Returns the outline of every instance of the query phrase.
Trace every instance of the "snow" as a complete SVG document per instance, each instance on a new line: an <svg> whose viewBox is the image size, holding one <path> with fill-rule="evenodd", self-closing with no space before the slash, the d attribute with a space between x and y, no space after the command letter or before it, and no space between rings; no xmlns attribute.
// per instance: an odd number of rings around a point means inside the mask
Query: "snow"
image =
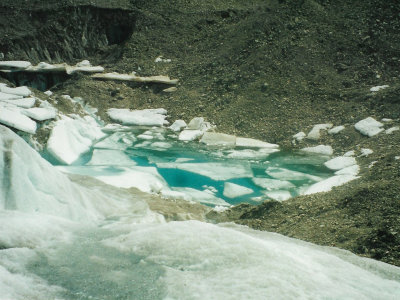
<svg viewBox="0 0 400 300"><path fill-rule="evenodd" d="M31 66L31 63L27 61L0 61L0 69L25 69Z"/></svg>
<svg viewBox="0 0 400 300"><path fill-rule="evenodd" d="M358 122L354 125L356 130L358 130L361 134L366 135L370 137L374 136L384 131L382 123L377 121L371 117L362 120Z"/></svg>
<svg viewBox="0 0 400 300"><path fill-rule="evenodd" d="M293 188L296 186L295 185L288 181L266 178L261 178L255 177L257 178L252 178L252 181L257 185L269 191L283 189L288 189Z"/></svg>
<svg viewBox="0 0 400 300"><path fill-rule="evenodd" d="M346 126L341 125L339 126L337 126L329 130L328 129L328 134L335 135L333 134L337 134L346 128L344 127Z"/></svg>
<svg viewBox="0 0 400 300"><path fill-rule="evenodd" d="M167 111L163 109L152 109L136 110L122 109L110 108L107 112L111 119L115 121L119 122L125 125L131 125L154 126L162 126L168 124L168 121L165 120Z"/></svg>
<svg viewBox="0 0 400 300"><path fill-rule="evenodd" d="M387 134L391 134L396 131L400 130L400 127L399 126L396 126L392 127L386 130L385 133Z"/></svg>
<svg viewBox="0 0 400 300"><path fill-rule="evenodd" d="M31 134L35 134L36 132L37 127L36 122L32 120L26 116L22 114L21 114L19 110L12 110L7 108L4 108L0 109L0 123L14 128L18 130L26 132Z"/></svg>
<svg viewBox="0 0 400 300"><path fill-rule="evenodd" d="M234 198L239 197L250 194L254 192L252 189L233 183L229 182L225 182L224 184L224 188L223 195L228 198Z"/></svg>
<svg viewBox="0 0 400 300"><path fill-rule="evenodd" d="M321 136L320 133L321 130L325 130L329 129L333 127L333 124L327 123L329 124L320 124L314 125L314 126L310 132L308 133L307 138L307 139L316 140L320 139Z"/></svg>
<svg viewBox="0 0 400 300"><path fill-rule="evenodd" d="M301 172L291 170L283 168L277 167L269 167L265 170L266 174L275 179L286 180L305 180L320 181L323 179L320 177Z"/></svg>
<svg viewBox="0 0 400 300"><path fill-rule="evenodd" d="M204 133L203 131L199 130L183 130L179 135L178 139L182 141L193 141L200 138Z"/></svg>
<svg viewBox="0 0 400 300"><path fill-rule="evenodd" d="M292 196L290 192L288 191L284 191L276 190L278 191L274 191L266 192L265 195L266 195L274 200L279 201L285 201L291 198Z"/></svg>
<svg viewBox="0 0 400 300"><path fill-rule="evenodd" d="M233 147L235 146L236 138L235 136L221 133L209 132L205 132L200 140L200 142L210 146L229 146Z"/></svg>
<svg viewBox="0 0 400 300"><path fill-rule="evenodd" d="M94 142L105 136L100 127L92 117L86 116L84 118L78 117L74 119L64 116L62 119L56 122L49 139L47 143L47 149L50 154L60 162L64 164L71 164L77 160L81 155L89 151Z"/></svg>
<svg viewBox="0 0 400 300"><path fill-rule="evenodd" d="M361 154L360 157L366 157L373 153L373 150L367 148L363 148L360 150Z"/></svg>
<svg viewBox="0 0 400 300"><path fill-rule="evenodd" d="M256 148L263 148L278 149L279 147L279 145L269 143L254 139L249 138L237 137L236 140L236 145L237 147Z"/></svg>
<svg viewBox="0 0 400 300"><path fill-rule="evenodd" d="M315 193L331 191L333 187L339 186L358 178L357 176L351 175L336 175L319 182L316 183L309 187L304 194L307 195Z"/></svg>
<svg viewBox="0 0 400 300"><path fill-rule="evenodd" d="M23 97L24 96L15 95L7 93L0 92L0 101L9 100L22 99Z"/></svg>
<svg viewBox="0 0 400 300"><path fill-rule="evenodd" d="M236 178L251 178L253 175L251 168L247 165L229 163L227 162L222 163L216 162L194 163L178 163L172 162L170 163L157 163L157 168L171 168L178 169L202 175L210 178L217 181L224 180L228 180Z"/></svg>
<svg viewBox="0 0 400 300"><path fill-rule="evenodd" d="M303 132L298 132L297 134L293 135L293 138L298 141L299 141L303 140L306 136L307 135Z"/></svg>
<svg viewBox="0 0 400 300"><path fill-rule="evenodd" d="M371 92L377 92L381 90L389 87L389 85L381 85L379 86L375 86L371 88L370 89Z"/></svg>
<svg viewBox="0 0 400 300"><path fill-rule="evenodd" d="M324 165L328 168L332 170L340 170L350 166L355 165L357 164L356 160L354 157L338 156L340 157L336 157L324 163Z"/></svg>
<svg viewBox="0 0 400 300"><path fill-rule="evenodd" d="M330 156L333 155L333 149L331 146L327 145L317 145L319 146L309 147L308 147L301 149L301 151L311 153L326 155Z"/></svg>
<svg viewBox="0 0 400 300"><path fill-rule="evenodd" d="M2 102L23 108L31 108L35 105L36 99L32 97L28 98L26 98L11 100L2 100Z"/></svg>
<svg viewBox="0 0 400 300"><path fill-rule="evenodd" d="M169 127L172 131L177 132L179 132L188 125L186 123L184 120L177 120Z"/></svg>
<svg viewBox="0 0 400 300"><path fill-rule="evenodd" d="M28 87L24 86L13 88L7 87L5 86L1 87L0 85L0 91L4 93L21 96L26 97L30 96L32 93L30 89Z"/></svg>
<svg viewBox="0 0 400 300"><path fill-rule="evenodd" d="M55 109L49 108L42 108L36 107L34 108L26 109L22 111L22 113L31 118L37 121L43 121L56 118L57 114Z"/></svg>

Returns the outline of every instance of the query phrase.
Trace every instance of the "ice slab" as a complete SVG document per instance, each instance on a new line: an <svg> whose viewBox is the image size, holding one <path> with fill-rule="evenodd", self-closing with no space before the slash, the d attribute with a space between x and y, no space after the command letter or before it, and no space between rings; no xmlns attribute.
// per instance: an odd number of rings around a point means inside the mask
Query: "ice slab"
<svg viewBox="0 0 400 300"><path fill-rule="evenodd" d="M3 109L0 109L0 123L14 128L18 130L26 132L31 134L35 134L36 132L37 127L36 122L24 115L18 110L13 110L5 108L1 108Z"/></svg>
<svg viewBox="0 0 400 300"><path fill-rule="evenodd" d="M337 126L329 130L328 129L328 134L334 135L339 133L340 132L345 129L345 126L341 125L339 126Z"/></svg>
<svg viewBox="0 0 400 300"><path fill-rule="evenodd" d="M92 117L86 116L82 118L78 116L74 119L64 116L62 119L56 122L49 139L47 143L47 150L52 156L62 163L67 164L71 164L79 158L83 154L89 151L94 142L105 136L100 127Z"/></svg>
<svg viewBox="0 0 400 300"><path fill-rule="evenodd" d="M37 121L43 121L56 118L57 114L55 109L51 108L44 108L36 107L34 108L26 109L22 111L22 113L31 118Z"/></svg>
<svg viewBox="0 0 400 300"><path fill-rule="evenodd" d="M225 182L224 184L224 188L223 195L228 198L234 198L239 197L250 194L254 192L252 189L245 187L244 186L229 182Z"/></svg>
<svg viewBox="0 0 400 300"><path fill-rule="evenodd" d="M116 132L108 136L104 139L98 142L94 145L95 148L112 149L119 150L123 150L129 147L135 142L137 141L137 139L133 133L129 132Z"/></svg>
<svg viewBox="0 0 400 300"><path fill-rule="evenodd" d="M177 132L179 132L188 125L186 123L184 120L177 120L169 127L172 131Z"/></svg>
<svg viewBox="0 0 400 300"><path fill-rule="evenodd" d="M329 123L327 124L320 124L314 125L314 126L310 132L308 133L307 138L307 139L316 140L320 139L321 136L320 133L321 130L327 130L333 127L333 124Z"/></svg>
<svg viewBox="0 0 400 300"><path fill-rule="evenodd" d="M138 76L133 73L131 74L121 74L114 72L112 73L96 74L92 75L92 78L99 79L109 80L124 81L130 81L146 83L157 83L175 85L180 81L177 79L172 79L168 76L161 75L145 77Z"/></svg>
<svg viewBox="0 0 400 300"><path fill-rule="evenodd" d="M178 139L182 141L193 141L200 138L204 133L203 131L199 130L183 130L179 135Z"/></svg>
<svg viewBox="0 0 400 300"><path fill-rule="evenodd" d="M15 95L7 93L0 92L0 101L9 100L22 99L23 97L24 96Z"/></svg>
<svg viewBox="0 0 400 300"><path fill-rule="evenodd" d="M339 186L358 178L357 176L351 175L336 175L314 184L308 188L304 194L307 195L315 193L331 191L333 187Z"/></svg>
<svg viewBox="0 0 400 300"><path fill-rule="evenodd" d="M121 165L124 166L128 166L137 165L134 161L130 159L130 157L123 152L118 150L104 149L94 149L92 155L91 160L86 164L89 165L112 165L117 166Z"/></svg>
<svg viewBox="0 0 400 300"><path fill-rule="evenodd" d="M31 66L31 63L27 61L0 61L0 69L7 69L5 70L12 69L25 69Z"/></svg>
<svg viewBox="0 0 400 300"><path fill-rule="evenodd" d="M285 201L291 198L292 196L290 192L288 191L274 190L276 191L270 191L265 193L265 195L266 195L270 198L277 201Z"/></svg>
<svg viewBox="0 0 400 300"><path fill-rule="evenodd" d="M377 121L371 117L362 120L358 122L354 125L356 130L358 130L361 134L366 135L370 137L374 136L384 131L383 125L382 123Z"/></svg>
<svg viewBox="0 0 400 300"><path fill-rule="evenodd" d="M252 178L252 181L257 185L269 191L283 189L290 189L295 187L295 185L288 181L275 179L267 178L255 177L257 178Z"/></svg>
<svg viewBox="0 0 400 300"><path fill-rule="evenodd" d="M10 100L1 100L4 102L8 104L10 104L18 107L25 108L31 108L35 105L36 99L32 97L28 97L30 98L25 98Z"/></svg>
<svg viewBox="0 0 400 300"><path fill-rule="evenodd" d="M138 110L120 109L112 108L107 111L107 113L110 117L110 118L125 125L131 125L154 126L162 126L168 124L168 121L165 120L167 111L164 109L150 109Z"/></svg>
<svg viewBox="0 0 400 300"><path fill-rule="evenodd" d="M386 130L385 131L386 134L391 134L396 131L400 130L400 127L399 126L396 126L392 127Z"/></svg>
<svg viewBox="0 0 400 300"><path fill-rule="evenodd" d="M270 154L277 152L279 152L279 149L271 148L261 148L257 150L251 149L246 149L238 150L234 149L225 151L222 153L217 153L214 155L219 156L226 156L227 158L238 159L263 159L267 158Z"/></svg>
<svg viewBox="0 0 400 300"><path fill-rule="evenodd" d="M379 86L375 86L370 88L370 91L373 92L377 92L381 90L389 87L389 85L381 85Z"/></svg>
<svg viewBox="0 0 400 300"><path fill-rule="evenodd" d="M289 180L287 181L294 180L304 180L321 181L322 179L321 177L308 174L301 172L291 170L283 168L275 167L268 167L265 172L270 176L273 178L281 180Z"/></svg>
<svg viewBox="0 0 400 300"><path fill-rule="evenodd" d="M346 167L335 172L335 175L351 175L355 176L359 174L360 170L360 166L358 165L351 165L353 166Z"/></svg>
<svg viewBox="0 0 400 300"><path fill-rule="evenodd" d="M317 146L311 147L307 147L300 150L304 152L319 154L326 155L328 155L329 156L333 154L333 149L331 146L327 145L319 145Z"/></svg>
<svg viewBox="0 0 400 300"><path fill-rule="evenodd" d="M293 137L296 141L300 141L304 139L306 136L307 135L303 132L298 132L297 134L293 135Z"/></svg>
<svg viewBox="0 0 400 300"><path fill-rule="evenodd" d="M254 148L265 148L278 149L279 147L279 145L275 144L273 144L258 140L249 138L237 137L236 140L236 145L237 147Z"/></svg>
<svg viewBox="0 0 400 300"><path fill-rule="evenodd" d="M356 160L354 157L338 156L340 157L336 157L324 163L324 165L328 168L332 170L339 170L357 164Z"/></svg>
<svg viewBox="0 0 400 300"><path fill-rule="evenodd" d="M362 148L360 151L361 153L360 157L366 157L373 153L373 150L371 149L366 148Z"/></svg>
<svg viewBox="0 0 400 300"><path fill-rule="evenodd" d="M229 146L234 147L236 143L236 138L235 136L221 133L211 132L205 132L200 140L201 143L212 146Z"/></svg>
<svg viewBox="0 0 400 300"><path fill-rule="evenodd" d="M187 201L191 201L206 204L221 206L230 206L230 204L219 198L214 195L213 193L206 189L207 190L199 190L191 188L178 187L174 187L173 190L182 193L186 195L183 199Z"/></svg>
<svg viewBox="0 0 400 300"><path fill-rule="evenodd" d="M32 92L28 87L24 86L13 88L8 87L4 86L0 86L0 90L3 94L4 93L21 96L26 97L30 96L32 93Z"/></svg>
<svg viewBox="0 0 400 300"><path fill-rule="evenodd" d="M250 166L242 164L220 163L216 162L204 163L177 163L174 162L170 163L157 163L157 168L171 168L178 169L202 175L218 181L223 180L227 180L235 178L248 178L253 176Z"/></svg>

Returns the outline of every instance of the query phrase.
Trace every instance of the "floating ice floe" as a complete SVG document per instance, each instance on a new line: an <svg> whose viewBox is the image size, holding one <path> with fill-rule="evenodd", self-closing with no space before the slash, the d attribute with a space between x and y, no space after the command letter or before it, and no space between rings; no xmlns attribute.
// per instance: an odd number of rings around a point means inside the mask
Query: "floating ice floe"
<svg viewBox="0 0 400 300"><path fill-rule="evenodd" d="M234 147L236 142L236 138L235 136L221 133L211 132L205 132L200 140L200 142L210 146L229 146Z"/></svg>
<svg viewBox="0 0 400 300"><path fill-rule="evenodd" d="M268 191L283 189L290 189L295 187L295 185L288 181L284 180L273 179L269 178L255 177L256 178L252 178L252 181L257 185L267 190Z"/></svg>
<svg viewBox="0 0 400 300"><path fill-rule="evenodd" d="M339 126L333 127L333 128L328 130L328 134L334 135L337 134L345 129L345 126L341 125Z"/></svg>
<svg viewBox="0 0 400 300"><path fill-rule="evenodd" d="M211 192L208 190L198 190L193 188L183 187L174 187L173 190L179 192L183 194L185 194L184 200L189 201L198 202L198 203L214 205L223 206L230 206L230 204L224 201L224 200L217 197Z"/></svg>
<svg viewBox="0 0 400 300"><path fill-rule="evenodd" d="M83 154L89 151L94 142L105 136L100 127L92 117L86 116L82 118L77 116L75 119L69 117L63 116L62 119L56 122L49 139L47 143L47 149L50 154L60 162L66 164L71 164L79 158Z"/></svg>
<svg viewBox="0 0 400 300"><path fill-rule="evenodd" d="M396 126L392 127L386 130L385 131L386 134L391 134L396 131L400 130L400 127L399 126Z"/></svg>
<svg viewBox="0 0 400 300"><path fill-rule="evenodd" d="M381 85L379 86L375 86L371 88L370 89L371 92L377 92L381 90L389 87L389 85Z"/></svg>
<svg viewBox="0 0 400 300"><path fill-rule="evenodd" d="M31 108L23 110L22 113L31 118L37 121L43 121L56 118L57 114L55 109L53 108L46 108L34 107L36 108Z"/></svg>
<svg viewBox="0 0 400 300"><path fill-rule="evenodd" d="M13 88L12 88L5 86L0 86L0 91L3 93L15 95L26 97L30 96L32 93L32 92L28 87L24 86Z"/></svg>
<svg viewBox="0 0 400 300"><path fill-rule="evenodd" d="M321 136L320 131L323 130L327 130L333 127L333 124L329 123L327 124L320 124L314 125L314 126L310 132L308 133L307 138L307 139L316 140L320 139Z"/></svg>
<svg viewBox="0 0 400 300"><path fill-rule="evenodd" d="M147 83L159 83L164 84L175 85L178 83L178 79L172 79L168 76L161 75L157 76L141 77L134 74L135 73L129 74L122 74L114 72L112 73L96 74L92 75L92 78L99 79L108 80L125 81L129 81Z"/></svg>
<svg viewBox="0 0 400 300"><path fill-rule="evenodd" d="M273 191L265 192L265 196L266 195L270 198L277 201L285 201L291 198L292 196L290 192L289 191L281 190L277 190Z"/></svg>
<svg viewBox="0 0 400 300"><path fill-rule="evenodd" d="M129 166L136 165L136 162L135 162L127 155L123 152L119 150L109 149L94 149L90 161L85 165L95 165L93 166L100 165L114 165L118 166L120 165L125 166Z"/></svg>
<svg viewBox="0 0 400 300"><path fill-rule="evenodd" d="M366 135L370 137L374 136L384 131L383 125L382 123L377 121L371 117L362 120L358 122L354 125L356 130L358 130L361 134Z"/></svg>
<svg viewBox="0 0 400 300"><path fill-rule="evenodd" d="M268 167L265 172L265 173L273 178L281 180L305 180L320 181L323 179L320 177L301 172L278 167Z"/></svg>
<svg viewBox="0 0 400 300"><path fill-rule="evenodd" d="M254 191L252 189L245 187L244 186L229 182L225 182L224 185L223 195L228 198L233 198L240 197L245 195L252 194Z"/></svg>
<svg viewBox="0 0 400 300"><path fill-rule="evenodd" d="M317 145L319 146L309 147L308 147L301 149L301 151L311 153L326 155L331 156L333 153L333 149L331 146L327 145Z"/></svg>
<svg viewBox="0 0 400 300"><path fill-rule="evenodd" d="M31 108L35 105L36 99L32 97L28 97L30 98L26 98L11 100L0 100L8 104L10 104L18 107L25 108Z"/></svg>
<svg viewBox="0 0 400 300"><path fill-rule="evenodd" d="M194 173L205 176L217 181L234 179L235 178L249 178L254 177L250 166L242 164L218 163L219 162L199 163L178 163L173 162L169 163L157 163L157 168L178 169Z"/></svg>
<svg viewBox="0 0 400 300"><path fill-rule="evenodd" d="M2 107L0 110L0 123L16 129L22 131L32 134L36 133L37 126L36 122L32 120L28 117L24 115L19 111L21 110L16 110Z"/></svg>
<svg viewBox="0 0 400 300"><path fill-rule="evenodd" d="M27 61L0 61L0 70L8 70L21 69L25 69L31 66L31 63Z"/></svg>
<svg viewBox="0 0 400 300"><path fill-rule="evenodd" d="M138 110L120 109L112 108L107 111L107 113L112 120L122 123L124 125L132 125L155 126L160 126L167 125L168 121L165 120L167 111L161 108L159 109L150 109Z"/></svg>
<svg viewBox="0 0 400 300"><path fill-rule="evenodd" d="M177 120L169 127L172 131L177 132L179 132L188 125L186 123L184 120Z"/></svg>
<svg viewBox="0 0 400 300"><path fill-rule="evenodd" d="M342 185L351 181L358 178L357 176L351 175L336 175L316 183L309 187L304 194L307 195L315 193L331 191L333 187L336 187Z"/></svg>
<svg viewBox="0 0 400 300"><path fill-rule="evenodd" d="M324 165L328 168L332 170L340 170L347 167L358 164L357 163L355 157L351 157L339 156L340 157L336 157L324 163Z"/></svg>

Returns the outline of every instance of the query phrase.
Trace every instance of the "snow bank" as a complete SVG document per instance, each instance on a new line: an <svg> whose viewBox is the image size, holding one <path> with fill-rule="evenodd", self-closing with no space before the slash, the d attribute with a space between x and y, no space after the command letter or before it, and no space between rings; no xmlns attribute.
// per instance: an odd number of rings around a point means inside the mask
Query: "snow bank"
<svg viewBox="0 0 400 300"><path fill-rule="evenodd" d="M78 116L74 119L64 116L62 119L56 122L49 139L47 143L47 150L52 156L62 163L67 164L71 164L79 158L83 154L89 151L95 141L105 136L100 127L92 117L86 116L82 118Z"/></svg>
<svg viewBox="0 0 400 300"><path fill-rule="evenodd" d="M111 108L107 112L111 119L115 121L119 122L125 125L131 125L154 126L162 126L168 124L168 121L165 120L167 111L164 109L152 109L136 110L122 109Z"/></svg>
<svg viewBox="0 0 400 300"><path fill-rule="evenodd" d="M26 97L30 96L32 93L30 89L28 87L24 86L13 88L12 88L5 86L0 86L0 91L4 93Z"/></svg>
<svg viewBox="0 0 400 300"><path fill-rule="evenodd" d="M361 134L366 135L370 137L374 136L384 131L382 123L377 121L371 117L362 120L358 122L354 125L356 130L358 130Z"/></svg>
<svg viewBox="0 0 400 300"><path fill-rule="evenodd" d="M22 99L23 97L24 96L15 95L7 93L0 92L0 101L9 100Z"/></svg>

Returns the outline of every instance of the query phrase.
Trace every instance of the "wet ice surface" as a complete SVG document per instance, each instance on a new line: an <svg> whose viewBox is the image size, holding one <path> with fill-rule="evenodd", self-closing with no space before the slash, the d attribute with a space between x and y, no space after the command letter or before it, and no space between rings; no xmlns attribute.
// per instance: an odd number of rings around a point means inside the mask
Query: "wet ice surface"
<svg viewBox="0 0 400 300"><path fill-rule="evenodd" d="M331 157L303 152L291 153L280 152L276 149L209 146L196 142L181 142L169 129L161 128L129 127L121 131L111 133L105 138L94 145L92 151L72 166L62 166L58 167L61 171L92 176L106 183L124 188L135 187L145 192L158 193L165 197L176 197L190 201L194 201L209 205L227 205L245 202L256 204L263 200L272 199L280 201L303 193L312 185L333 175L333 172L322 164ZM246 193L237 193L238 189L246 190ZM275 184L265 184L269 181Z"/></svg>
<svg viewBox="0 0 400 300"><path fill-rule="evenodd" d="M0 126L0 171L1 177L0 202L0 299L24 300L31 299L241 299L400 299L400 269L377 261L358 257L346 251L318 246L266 232L260 232L232 224L215 225L197 221L166 222L162 216L151 211L143 199L145 194L106 185L90 178L80 176L74 183L42 158L18 136L10 130ZM245 163L258 178L249 178L258 184L272 184L277 188L283 184L292 187L300 172L310 174L307 168L321 164L326 160L315 156L303 157L301 167L289 173L292 181L283 181L281 171L269 166L278 160L281 164L292 165L299 160L297 156L274 156L253 166L247 159ZM109 152L105 154L114 166L94 165L100 159L88 156L80 162L93 162L90 166L74 166L69 168L86 168L87 172L104 176L107 169L117 169L127 158L123 155L112 156ZM139 148L135 139L121 136L123 143L115 144L113 148L131 157ZM149 168L143 165L170 162L168 156L136 156L136 163L142 168ZM197 160L205 154L192 148L193 154L174 158L175 162L187 163ZM229 195L242 194L249 191L229 184L233 189ZM203 193L214 194L216 188L210 184ZM313 176L323 177L324 172L312 172ZM266 178L268 172L281 179ZM166 188L164 183L150 188ZM110 141L101 141L102 145L111 145ZM154 178L159 180L152 165ZM216 162L222 163L219 154Z"/></svg>

